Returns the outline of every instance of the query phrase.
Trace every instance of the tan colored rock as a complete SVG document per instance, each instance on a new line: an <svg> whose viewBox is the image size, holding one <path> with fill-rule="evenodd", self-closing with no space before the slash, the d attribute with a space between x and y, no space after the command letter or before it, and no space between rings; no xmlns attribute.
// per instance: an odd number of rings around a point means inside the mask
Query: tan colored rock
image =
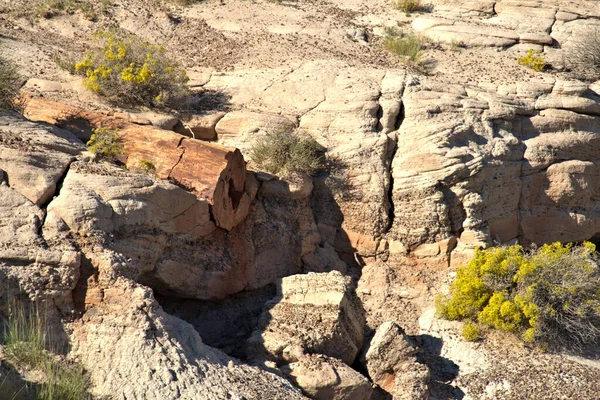
<svg viewBox="0 0 600 400"><path fill-rule="evenodd" d="M361 356L361 360L373 382L386 391L392 394L394 399L410 400L427 399L429 395L428 383L429 379L429 371L427 366L417 363L415 355L416 349L409 342L400 328L394 322L386 322L379 327L370 342L365 347L365 353Z"/></svg>
<svg viewBox="0 0 600 400"><path fill-rule="evenodd" d="M351 364L362 346L364 321L358 300L352 291L349 278L344 277L337 270L326 274L311 273L304 275L295 275L281 279L277 284L278 289L277 296L266 305L259 326L248 341L249 356L255 360L274 360L281 363L290 363L300 360L304 355L317 353L340 359L347 364Z"/></svg>
<svg viewBox="0 0 600 400"><path fill-rule="evenodd" d="M0 170L4 170L4 180L8 182L11 187L39 206L47 204L55 193L58 183L75 157L85 151L86 147L71 133L61 129L44 126L27 121L21 117L11 113L0 114Z"/></svg>
<svg viewBox="0 0 600 400"><path fill-rule="evenodd" d="M230 397L245 398L302 399L302 394L284 379L267 371L245 365L217 350L205 345L191 325L164 312L154 299L151 290L121 278L109 283L103 281L102 269L100 282L103 288L103 301L88 310L80 322L74 326L72 337L73 352L90 373L93 394L100 397L109 396L116 399L136 399L153 400L177 398L210 400Z"/></svg>
<svg viewBox="0 0 600 400"><path fill-rule="evenodd" d="M176 132L189 137L202 140L217 140L216 124L227 114L224 112L214 112L216 113L205 115L192 117L189 121L185 121L176 131Z"/></svg>
<svg viewBox="0 0 600 400"><path fill-rule="evenodd" d="M316 400L340 400L369 399L372 393L371 385L366 378L345 364L338 360L320 355L304 356L300 361L286 365L282 369L287 376L309 397Z"/></svg>

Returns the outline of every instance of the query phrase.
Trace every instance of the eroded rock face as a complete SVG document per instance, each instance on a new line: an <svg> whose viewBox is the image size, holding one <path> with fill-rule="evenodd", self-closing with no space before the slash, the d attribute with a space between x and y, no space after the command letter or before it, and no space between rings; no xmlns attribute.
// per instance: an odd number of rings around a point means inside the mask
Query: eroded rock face
<svg viewBox="0 0 600 400"><path fill-rule="evenodd" d="M89 370L93 385L93 393L98 396L110 396L116 399L206 399L245 398L300 399L305 398L283 378L255 367L247 366L217 350L204 345L192 326L164 312L155 301L150 290L121 277L107 286L103 284L101 271L102 301L88 310L73 332L73 352L78 355L85 367Z"/></svg>
<svg viewBox="0 0 600 400"><path fill-rule="evenodd" d="M282 368L283 372L309 397L316 400L348 400L369 399L372 393L371 384L366 378L339 360L320 355L303 357L300 361L289 364Z"/></svg>
<svg viewBox="0 0 600 400"><path fill-rule="evenodd" d="M340 359L348 365L352 364L362 345L364 324L364 316L350 283L350 278L345 277L336 270L329 273L312 273L290 276L282 279L277 283L278 289L277 296L270 302L266 304L258 329L248 341L248 349L249 357L257 361L273 360L281 364L290 363L300 360L304 354L321 354Z"/></svg>
<svg viewBox="0 0 600 400"><path fill-rule="evenodd" d="M408 340L401 329L394 323L390 321L379 326L373 337L365 347L365 352L360 358L373 382L386 391L392 394L394 399L427 399L429 395L428 383L429 379L429 371L427 366L416 362L416 349Z"/></svg>

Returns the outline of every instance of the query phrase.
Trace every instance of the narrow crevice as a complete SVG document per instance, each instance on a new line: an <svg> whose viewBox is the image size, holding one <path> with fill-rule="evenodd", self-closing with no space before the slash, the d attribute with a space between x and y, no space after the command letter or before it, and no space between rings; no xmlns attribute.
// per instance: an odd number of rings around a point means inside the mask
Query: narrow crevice
<svg viewBox="0 0 600 400"><path fill-rule="evenodd" d="M394 184L394 180L392 168L393 161L396 155L398 148L398 142L400 138L398 137L394 143L394 146L390 153L389 158L386 165L387 171L389 175L389 184L387 194L387 201L389 206L388 215L388 223L385 229L384 233L388 232L392 229L395 219L395 206L393 196ZM404 104L401 101L400 105L400 109L394 125L394 128L397 132L401 125L404 120L405 114Z"/></svg>

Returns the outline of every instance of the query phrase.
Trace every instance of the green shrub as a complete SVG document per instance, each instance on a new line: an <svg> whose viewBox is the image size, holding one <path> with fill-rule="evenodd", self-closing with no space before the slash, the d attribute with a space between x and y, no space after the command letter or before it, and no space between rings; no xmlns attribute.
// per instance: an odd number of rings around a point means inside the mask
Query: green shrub
<svg viewBox="0 0 600 400"><path fill-rule="evenodd" d="M479 339L480 337L480 330L478 326L472 323L466 323L463 327L462 335L465 340L470 341L475 341Z"/></svg>
<svg viewBox="0 0 600 400"><path fill-rule="evenodd" d="M110 161L114 161L123 151L123 147L118 136L117 131L106 128L96 128L93 132L89 141L87 142L88 150L93 153L96 157Z"/></svg>
<svg viewBox="0 0 600 400"><path fill-rule="evenodd" d="M156 171L156 167L155 166L152 162L148 160L143 159L139 161L138 165L139 167L142 171L143 172L147 174L152 174Z"/></svg>
<svg viewBox="0 0 600 400"><path fill-rule="evenodd" d="M518 64L528 67L532 69L537 72L542 71L546 65L544 56L540 52L533 49L529 49L526 55L518 58Z"/></svg>
<svg viewBox="0 0 600 400"><path fill-rule="evenodd" d="M525 252L521 246L502 247L476 251L475 256L468 264L457 269L457 277L450 287L450 295L436 299L438 315L449 320L471 319L498 329L519 334L527 342L535 342L549 348L565 348L577 350L600 342L600 270L594 244L586 243L580 246L564 245L557 243L545 245L534 251Z"/></svg>
<svg viewBox="0 0 600 400"><path fill-rule="evenodd" d="M12 63L5 59L0 57L0 110L5 110L10 109L15 110L19 110L22 105L18 98L18 92L21 86L22 80L15 67Z"/></svg>
<svg viewBox="0 0 600 400"><path fill-rule="evenodd" d="M292 133L284 132L278 132L276 133L268 133L256 141L253 145L250 151L250 157L258 169L285 177L289 176L294 173L304 173L313 176L316 172L324 167L324 162L322 154L324 148L313 139L309 137L303 137Z"/></svg>
<svg viewBox="0 0 600 400"><path fill-rule="evenodd" d="M91 397L87 392L89 381L81 366L77 364L69 364L65 362L59 362L52 358L48 358L44 366L44 371L46 376L46 380L41 386L37 394L37 400L82 400L91 399Z"/></svg>
<svg viewBox="0 0 600 400"><path fill-rule="evenodd" d="M167 55L164 47L152 45L133 36L122 38L115 34L102 32L96 35L96 41L100 46L86 53L86 57L76 65L76 70L85 76L83 84L90 90L108 98L112 102L127 106L137 106L142 105L159 107L164 106L169 106L188 97L190 92L187 86L188 79L185 71L177 66Z"/></svg>
<svg viewBox="0 0 600 400"><path fill-rule="evenodd" d="M422 67L423 63L422 59L424 46L428 42L425 38L419 35L411 33L407 34L403 34L394 30L387 30L384 40L384 46L386 50L400 57L405 64L414 66L415 67Z"/></svg>
<svg viewBox="0 0 600 400"><path fill-rule="evenodd" d="M392 7L403 12L407 14L424 10L421 0L394 0L392 3Z"/></svg>

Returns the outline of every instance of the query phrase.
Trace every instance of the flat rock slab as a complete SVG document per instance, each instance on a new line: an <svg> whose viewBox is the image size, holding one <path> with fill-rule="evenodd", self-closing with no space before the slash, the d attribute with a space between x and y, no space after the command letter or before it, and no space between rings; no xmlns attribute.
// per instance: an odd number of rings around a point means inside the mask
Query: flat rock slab
<svg viewBox="0 0 600 400"><path fill-rule="evenodd" d="M4 178L11 187L39 206L44 205L52 199L59 181L63 176L69 165L77 156L87 149L84 144L74 135L68 131L47 125L32 123L15 114L6 113L0 115L0 168L5 174Z"/></svg>

